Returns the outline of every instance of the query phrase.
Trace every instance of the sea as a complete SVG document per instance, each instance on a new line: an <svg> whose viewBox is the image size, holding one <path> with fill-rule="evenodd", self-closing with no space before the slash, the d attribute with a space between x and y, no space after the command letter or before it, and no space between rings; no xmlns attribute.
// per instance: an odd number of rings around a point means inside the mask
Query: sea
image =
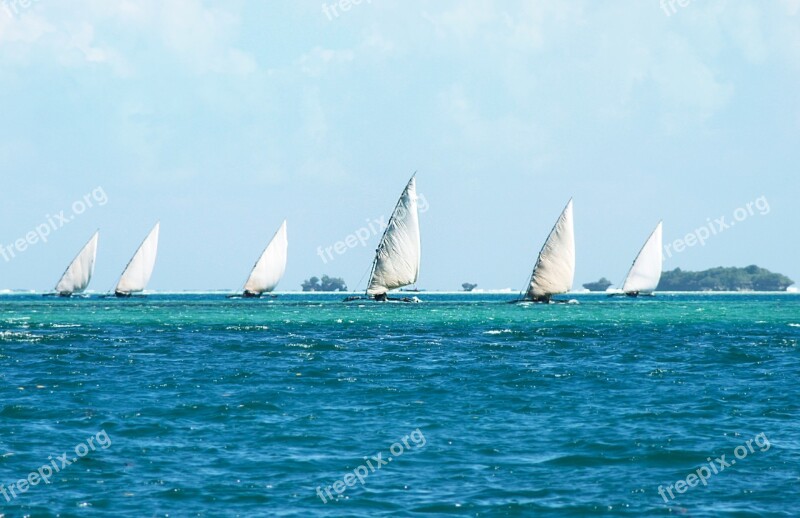
<svg viewBox="0 0 800 518"><path fill-rule="evenodd" d="M638 299L569 294L570 304L509 304L511 294L421 294L419 304L343 302L340 294L285 294L257 300L228 299L222 294L158 294L122 300L96 297L64 299L22 294L0 295L0 516L4 517L477 516L797 516L800 505L800 294L659 294Z"/></svg>

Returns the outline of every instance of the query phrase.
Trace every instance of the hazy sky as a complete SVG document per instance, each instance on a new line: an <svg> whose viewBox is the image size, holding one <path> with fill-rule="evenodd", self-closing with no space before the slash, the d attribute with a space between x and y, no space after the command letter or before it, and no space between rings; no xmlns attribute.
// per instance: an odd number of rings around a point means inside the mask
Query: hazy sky
<svg viewBox="0 0 800 518"><path fill-rule="evenodd" d="M800 1L691 1L683 8L674 0L587 1L366 0L343 11L335 2L306 1L96 0L34 0L26 7L18 0L0 0L0 245L8 247L41 225L55 224L46 243L29 244L7 260L0 254L0 288L51 289L72 257L99 227L99 250L92 290L110 290L133 251L156 221L161 220L161 243L152 290L238 288L281 221L288 218L289 265L280 289L297 289L304 278L325 273L344 277L351 288L363 289L379 236L374 221L388 216L413 171L428 209L421 217L423 254L420 289L457 289L467 280L485 288L523 288L545 237L568 199L574 197L578 256L575 286L604 276L619 283L652 228L663 218L665 245L707 225L734 225L666 259L665 269L758 264L800 280L798 185L800 141ZM370 233L369 241L324 258L317 254L353 234Z"/></svg>

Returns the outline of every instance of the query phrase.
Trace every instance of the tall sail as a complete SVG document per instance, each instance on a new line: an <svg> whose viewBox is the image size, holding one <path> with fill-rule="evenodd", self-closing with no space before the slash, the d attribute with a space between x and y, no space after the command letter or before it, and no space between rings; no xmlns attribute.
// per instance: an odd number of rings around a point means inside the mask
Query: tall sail
<svg viewBox="0 0 800 518"><path fill-rule="evenodd" d="M548 237L540 252L533 271L526 294L526 298L534 300L548 299L550 295L567 292L571 289L574 277L575 263L575 248L573 214L573 203L571 198Z"/></svg>
<svg viewBox="0 0 800 518"><path fill-rule="evenodd" d="M631 268L623 284L622 291L626 293L652 293L658 285L661 277L663 260L662 255L662 224L660 221L640 251L633 263Z"/></svg>
<svg viewBox="0 0 800 518"><path fill-rule="evenodd" d="M244 286L244 294L259 295L265 292L271 292L277 285L283 276L285 272L287 261L288 242L287 235L287 222L284 220L272 239L255 264L249 277Z"/></svg>
<svg viewBox="0 0 800 518"><path fill-rule="evenodd" d="M99 232L96 231L69 265L55 287L55 291L59 294L66 296L75 293L80 293L85 290L89 283L93 274L96 257L97 247Z"/></svg>
<svg viewBox="0 0 800 518"><path fill-rule="evenodd" d="M415 177L412 177L403 192L390 219L377 250L366 294L373 297L385 294L390 290L413 284L417 281L420 266L421 252L419 220Z"/></svg>
<svg viewBox="0 0 800 518"><path fill-rule="evenodd" d="M156 224L137 250L125 269L115 289L115 293L125 295L143 291L149 281L153 271L157 253L160 222Z"/></svg>

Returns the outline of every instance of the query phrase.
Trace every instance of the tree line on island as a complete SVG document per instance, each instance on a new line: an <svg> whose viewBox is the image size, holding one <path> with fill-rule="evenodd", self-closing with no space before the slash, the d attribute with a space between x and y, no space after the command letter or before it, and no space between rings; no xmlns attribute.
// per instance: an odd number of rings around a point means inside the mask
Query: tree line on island
<svg viewBox="0 0 800 518"><path fill-rule="evenodd" d="M679 268L663 272L657 288L658 291L784 291L795 282L785 276L754 265L743 268L733 267L718 267L698 272L684 271ZM583 284L583 287L591 291L605 291L612 283L603 277L599 281Z"/></svg>
<svg viewBox="0 0 800 518"><path fill-rule="evenodd" d="M323 275L321 279L315 276L312 277L304 281L301 285L303 292L346 292L348 288L345 282L342 278L333 278L326 275Z"/></svg>
<svg viewBox="0 0 800 518"><path fill-rule="evenodd" d="M657 291L784 291L795 282L785 276L754 265L743 268L733 267L718 267L698 272L684 271L679 268L663 272ZM349 289L343 279L324 275L320 278L314 276L304 281L301 285L303 292L345 292ZM613 284L603 276L600 280L583 284L584 289L595 292L603 292ZM473 291L478 284L466 282L462 284L462 289L467 292Z"/></svg>

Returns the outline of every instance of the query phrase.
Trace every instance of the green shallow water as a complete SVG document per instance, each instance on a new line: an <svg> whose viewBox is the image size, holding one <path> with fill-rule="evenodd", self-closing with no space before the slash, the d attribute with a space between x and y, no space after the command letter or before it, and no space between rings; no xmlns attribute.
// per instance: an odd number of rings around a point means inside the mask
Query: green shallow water
<svg viewBox="0 0 800 518"><path fill-rule="evenodd" d="M338 295L287 295L265 300L228 300L217 295L160 295L128 300L90 298L65 300L28 296L0 296L0 485L0 514L7 516L416 516L641 515L733 516L793 515L800 479L799 375L800 295L667 295L635 300L577 295L578 305L506 305L507 296L421 294L422 304L342 304ZM722 455L738 462L679 494L675 483ZM77 460L23 493L16 482L65 453ZM386 464L371 472L366 462L379 453ZM91 436L95 447L79 457L76 452ZM368 471L361 482L345 475L361 468ZM748 448L746 456L736 460L736 447ZM658 494L671 484L674 499Z"/></svg>

